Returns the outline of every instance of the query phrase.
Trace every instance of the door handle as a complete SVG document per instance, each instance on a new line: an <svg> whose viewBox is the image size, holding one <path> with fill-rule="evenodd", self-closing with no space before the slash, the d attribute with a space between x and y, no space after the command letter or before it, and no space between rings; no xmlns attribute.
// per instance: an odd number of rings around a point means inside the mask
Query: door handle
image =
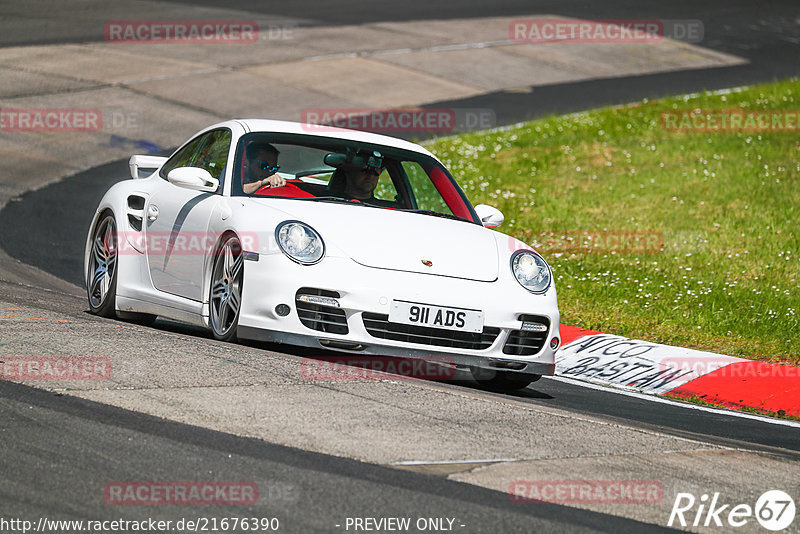
<svg viewBox="0 0 800 534"><path fill-rule="evenodd" d="M159 210L156 205L151 204L148 208L147 219L151 222L155 221L158 217L159 213Z"/></svg>

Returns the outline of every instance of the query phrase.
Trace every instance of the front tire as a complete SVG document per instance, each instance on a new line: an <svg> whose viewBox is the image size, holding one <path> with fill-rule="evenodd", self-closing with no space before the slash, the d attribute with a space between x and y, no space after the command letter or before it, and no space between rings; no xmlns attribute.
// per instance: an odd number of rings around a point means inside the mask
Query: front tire
<svg viewBox="0 0 800 534"><path fill-rule="evenodd" d="M87 294L91 313L108 318L116 318L115 306L117 279L118 237L114 215L107 211L95 228L92 239L92 245L89 257L87 279Z"/></svg>
<svg viewBox="0 0 800 534"><path fill-rule="evenodd" d="M472 367L471 372L474 380L482 387L488 390L499 392L511 392L523 389L532 383L540 379L542 375L524 374L498 370L494 370Z"/></svg>
<svg viewBox="0 0 800 534"><path fill-rule="evenodd" d="M215 255L209 291L210 316L209 321L215 339L223 341L235 341L241 303L243 281L243 258L240 241L237 237L230 235L225 238Z"/></svg>

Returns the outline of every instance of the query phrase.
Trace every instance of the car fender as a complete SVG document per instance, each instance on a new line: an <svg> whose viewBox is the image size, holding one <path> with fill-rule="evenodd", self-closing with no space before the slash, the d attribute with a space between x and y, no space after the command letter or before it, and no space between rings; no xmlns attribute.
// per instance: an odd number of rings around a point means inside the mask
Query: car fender
<svg viewBox="0 0 800 534"><path fill-rule="evenodd" d="M128 238L133 230L129 228L127 208L127 200L129 196L134 195L142 196L147 201L149 194L142 186L143 180L136 180L128 179L116 183L107 191L98 204L88 228L84 251L83 274L84 284L88 284L89 280L88 268L92 245L92 235L102 213L109 210L114 214L118 235L118 251L135 251L131 243L121 241ZM118 281L136 267L135 262L144 260L145 255L142 251L139 255L134 252L130 254L126 253L118 253L117 264L117 277Z"/></svg>

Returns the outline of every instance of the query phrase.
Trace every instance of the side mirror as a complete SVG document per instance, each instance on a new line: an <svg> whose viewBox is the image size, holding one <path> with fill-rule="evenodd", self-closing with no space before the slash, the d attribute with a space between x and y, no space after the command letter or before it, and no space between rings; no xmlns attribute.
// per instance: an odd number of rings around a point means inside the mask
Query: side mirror
<svg viewBox="0 0 800 534"><path fill-rule="evenodd" d="M133 155L129 161L129 167L132 179L140 179L151 175L152 171L145 176L141 176L139 171L142 169L153 171L159 168L166 162L168 158L164 157L145 155Z"/></svg>
<svg viewBox="0 0 800 534"><path fill-rule="evenodd" d="M475 211L479 217L483 226L489 228L496 227L502 224L505 219L503 213L495 207L484 204L480 204L474 207Z"/></svg>
<svg viewBox="0 0 800 534"><path fill-rule="evenodd" d="M179 167L170 171L167 177L169 182L177 186L188 189L211 193L216 192L219 186L219 180L212 177L208 171L204 169L195 167Z"/></svg>

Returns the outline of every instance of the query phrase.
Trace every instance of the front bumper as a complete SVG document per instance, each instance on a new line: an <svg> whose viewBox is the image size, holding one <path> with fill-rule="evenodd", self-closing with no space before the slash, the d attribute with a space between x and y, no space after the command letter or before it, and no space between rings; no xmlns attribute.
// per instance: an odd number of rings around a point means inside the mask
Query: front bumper
<svg viewBox="0 0 800 534"><path fill-rule="evenodd" d="M242 338L338 351L356 355L385 356L439 360L452 364L538 375L553 375L555 367L555 351L549 342L558 337L559 315L554 287L543 295L534 295L525 290L509 275L492 282L480 282L455 278L366 267L348 258L328 257L316 265L304 266L296 264L281 254L261 254L256 261L245 261L242 305L239 320L238 335ZM482 349L460 348L378 338L372 335L365 326L362 313L388 314L393 299L427 303L434 305L478 309L484 311L484 329L498 329L499 333L489 345ZM335 292L349 332L342 334L315 330L303 324L298 313L295 298L300 288L312 288ZM544 318L550 323L540 350L532 355L507 354L502 351L513 331L519 331L522 325L520 316L532 314ZM289 307L288 315L280 316L275 309L282 304Z"/></svg>

